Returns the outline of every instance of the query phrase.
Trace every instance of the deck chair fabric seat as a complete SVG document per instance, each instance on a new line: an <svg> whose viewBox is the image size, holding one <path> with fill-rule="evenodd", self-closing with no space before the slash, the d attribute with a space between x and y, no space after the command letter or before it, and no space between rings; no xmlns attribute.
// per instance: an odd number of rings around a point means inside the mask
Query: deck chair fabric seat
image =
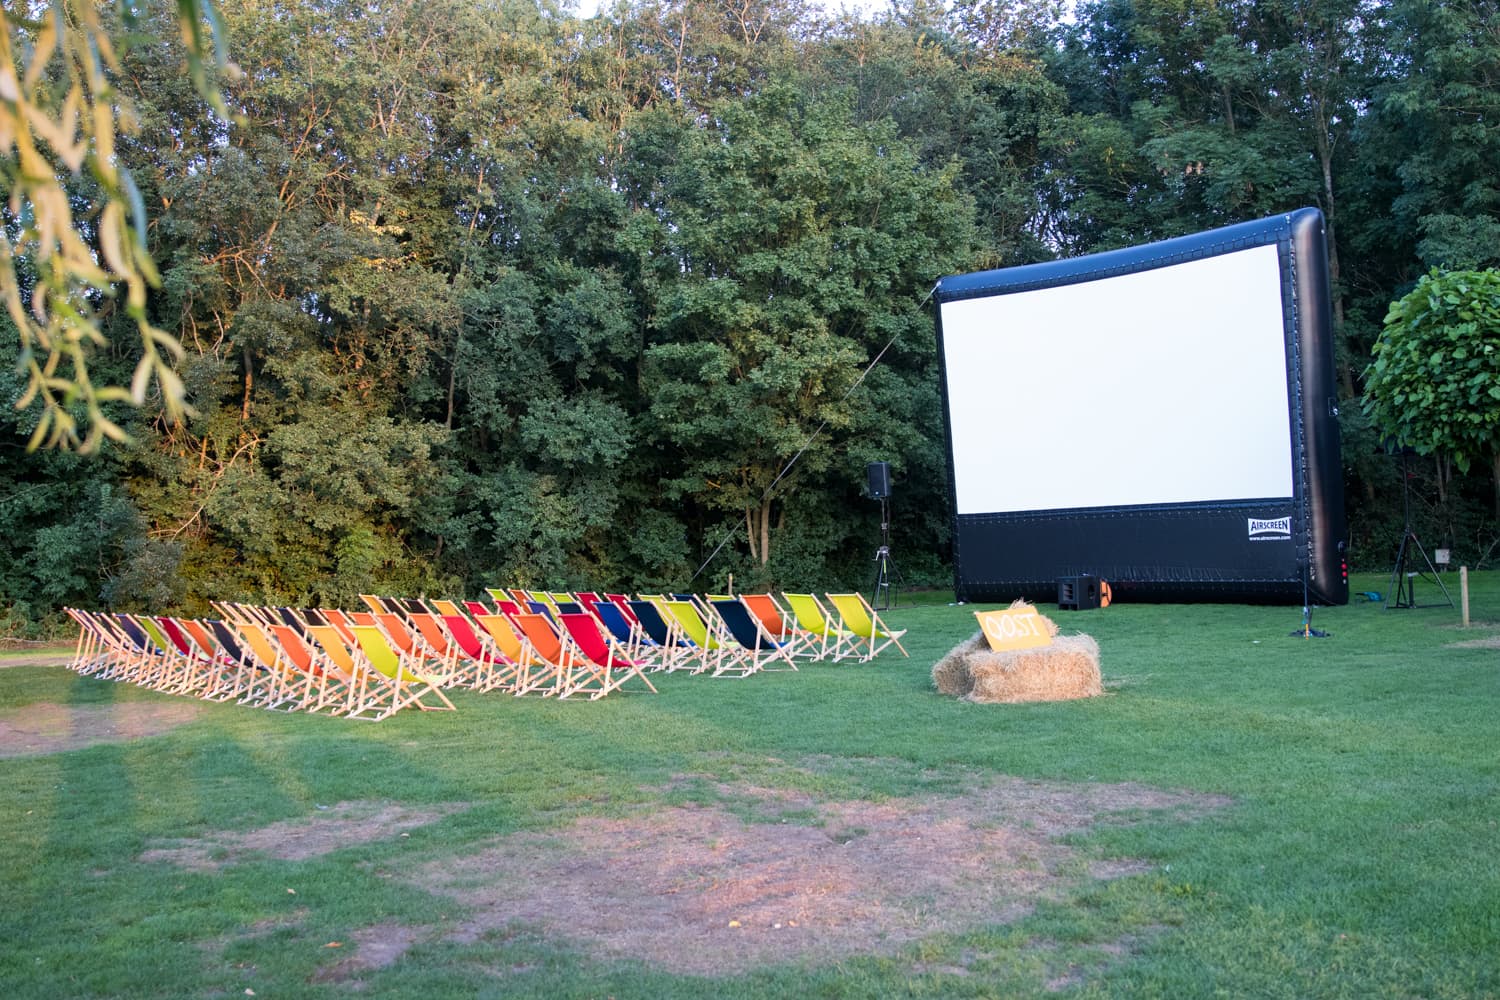
<svg viewBox="0 0 1500 1000"><path fill-rule="evenodd" d="M571 672L575 666L574 657L549 616L534 612L523 612L506 616L525 639L533 656L533 670L515 694L522 695L538 691L545 696L558 695L565 698L574 683Z"/></svg>
<svg viewBox="0 0 1500 1000"><path fill-rule="evenodd" d="M840 628L856 637L849 647L846 656L858 657L861 662L867 662L891 645L895 645L906 656L910 656L898 640L908 631L888 628L865 598L860 593L830 594L826 596L838 615Z"/></svg>
<svg viewBox="0 0 1500 1000"><path fill-rule="evenodd" d="M679 625L682 634L700 650L701 657L695 672L711 671L713 676L721 676L727 673L745 674L749 654L729 638L717 616L706 617L695 601L673 598L660 600L659 605L665 614L671 615Z"/></svg>
<svg viewBox="0 0 1500 1000"><path fill-rule="evenodd" d="M358 647L372 668L393 681L396 689L390 713L412 705L423 711L454 710L454 706L441 689L442 678L426 673L415 659L404 655L393 646L383 630L376 625L357 625L352 627ZM434 699L441 704L430 704L425 699Z"/></svg>
<svg viewBox="0 0 1500 1000"><path fill-rule="evenodd" d="M662 670L664 651L637 623L627 618L621 609L611 602L599 602L592 606L593 614L615 640L624 646L630 659L647 663L652 670Z"/></svg>
<svg viewBox="0 0 1500 1000"><path fill-rule="evenodd" d="M479 676L483 679L477 690L513 690L521 668L520 658L524 655L518 644L514 650L514 656L501 649L489 633L476 630L477 626L466 616L454 614L443 616L443 622L464 658L480 665Z"/></svg>
<svg viewBox="0 0 1500 1000"><path fill-rule="evenodd" d="M624 646L615 642L593 615L581 611L576 613L560 613L558 621L567 634L575 652L597 670L586 669L583 664L575 664L572 687L561 698L573 693L587 692L592 700L597 700L620 688L633 677L638 677L653 694L658 692L643 672L643 664L630 658Z"/></svg>
<svg viewBox="0 0 1500 1000"><path fill-rule="evenodd" d="M840 627L836 619L814 594L783 593L783 598L794 615L798 626L810 635L809 647L816 646L812 659L817 660L831 658L836 662L846 656L858 638L855 634Z"/></svg>
<svg viewBox="0 0 1500 1000"><path fill-rule="evenodd" d="M629 608L640 628L662 651L661 669L667 672L683 669L697 670L702 668L694 661L702 661L703 653L701 647L685 634L677 619L649 600L633 600L628 602Z"/></svg>
<svg viewBox="0 0 1500 1000"><path fill-rule="evenodd" d="M724 623L730 638L749 654L748 673L768 669L783 669L798 670L790 651L796 643L790 640L783 641L774 636L740 599L713 600L710 606ZM782 664L774 667L770 664Z"/></svg>

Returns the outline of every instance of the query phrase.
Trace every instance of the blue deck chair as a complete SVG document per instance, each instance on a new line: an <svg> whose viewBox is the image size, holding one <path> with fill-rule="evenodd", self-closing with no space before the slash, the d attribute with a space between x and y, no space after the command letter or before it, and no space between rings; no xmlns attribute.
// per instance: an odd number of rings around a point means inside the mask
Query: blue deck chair
<svg viewBox="0 0 1500 1000"><path fill-rule="evenodd" d="M631 659L648 661L652 669L661 669L662 649L645 631L632 623L618 606L608 602L600 602L593 605L591 609L594 615L614 639L626 648Z"/></svg>
<svg viewBox="0 0 1500 1000"><path fill-rule="evenodd" d="M642 600L633 600L626 603L647 637L661 649L660 669L670 671L686 666L691 667L696 666L687 661L700 657L701 652L697 646L683 634L678 623L665 617L653 602Z"/></svg>
<svg viewBox="0 0 1500 1000"><path fill-rule="evenodd" d="M712 600L711 607L724 623L731 638L751 654L745 669L746 674L765 669L798 669L791 655L792 641L781 641L772 635L741 600L737 599ZM785 666L769 667L770 663L781 661Z"/></svg>

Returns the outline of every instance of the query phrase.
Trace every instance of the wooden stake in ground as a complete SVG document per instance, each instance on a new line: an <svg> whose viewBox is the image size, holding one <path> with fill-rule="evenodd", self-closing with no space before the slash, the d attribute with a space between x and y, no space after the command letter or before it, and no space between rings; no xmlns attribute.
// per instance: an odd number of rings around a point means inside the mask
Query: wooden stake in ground
<svg viewBox="0 0 1500 1000"><path fill-rule="evenodd" d="M1470 623L1468 576L1467 566L1460 566L1461 607L1462 627L1468 628Z"/></svg>

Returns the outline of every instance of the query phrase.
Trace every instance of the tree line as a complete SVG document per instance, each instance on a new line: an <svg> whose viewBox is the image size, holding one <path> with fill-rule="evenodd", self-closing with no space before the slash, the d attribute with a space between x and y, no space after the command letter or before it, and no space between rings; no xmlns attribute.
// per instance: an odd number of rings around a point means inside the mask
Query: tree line
<svg viewBox="0 0 1500 1000"><path fill-rule="evenodd" d="M487 584L708 590L724 587L865 585L880 511L862 492L865 464L888 459L895 470L893 541L907 583L946 583L949 505L930 290L939 276L1115 248L1313 205L1328 219L1352 557L1356 566L1386 566L1403 531L1403 473L1358 403L1387 310L1431 270L1480 270L1500 264L1500 15L1496 3L1378 0L1099 0L1066 9L1054 0L900 0L873 20L821 13L796 0L624 0L585 20L548 0L226 1L217 8L229 49L216 112L195 82L170 12L131 9L112 82L135 127L115 140L144 208L145 239L161 279L145 300L148 321L180 342L186 419L106 401L100 410L130 435L93 456L25 447L42 414L36 405L0 413L0 515L9 532L0 563L0 632L33 630L61 605L200 609L217 597L300 604L349 604L360 592L465 594ZM1492 464L1458 466L1441 451L1406 465L1423 538L1473 563L1498 537ZM101 297L97 319L110 344L89 355L96 376L127 384L140 359L139 317ZM66 176L84 233L98 239L97 178ZM27 375L5 366L0 399L21 400ZM6 20L16 49L34 29Z"/></svg>

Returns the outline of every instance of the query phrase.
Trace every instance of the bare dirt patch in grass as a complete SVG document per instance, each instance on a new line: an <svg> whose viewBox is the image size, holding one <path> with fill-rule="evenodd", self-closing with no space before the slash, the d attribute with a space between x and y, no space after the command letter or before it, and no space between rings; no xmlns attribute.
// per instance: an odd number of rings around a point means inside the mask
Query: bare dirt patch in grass
<svg viewBox="0 0 1500 1000"><path fill-rule="evenodd" d="M141 862L163 862L193 871L213 871L255 856L291 861L305 860L348 847L396 837L402 833L429 824L464 807L459 805L417 809L390 802L344 802L322 809L306 817L286 820L246 832L222 831L196 838L159 841L140 855Z"/></svg>
<svg viewBox="0 0 1500 1000"><path fill-rule="evenodd" d="M72 706L43 702L0 712L0 758L50 754L106 743L124 742L164 733L193 720L204 709L201 704L189 701L173 702L143 702Z"/></svg>
<svg viewBox="0 0 1500 1000"><path fill-rule="evenodd" d="M537 926L605 958L635 958L680 974L723 974L771 964L824 962L852 955L887 954L926 936L1019 919L1041 900L1061 897L1085 877L1108 878L1148 870L1149 865L1115 859L1088 869L1063 839L1102 823L1124 823L1151 814L1191 819L1228 803L1222 798L1169 792L1137 785L1074 785L1003 778L971 784L966 793L869 801L819 800L812 795L744 785L716 786L730 803L758 800L764 808L748 822L742 810L701 803L669 806L628 818L581 818L558 832L512 834L461 858L430 862L412 874L413 882L466 903L474 914L452 937L463 942L514 923Z"/></svg>
<svg viewBox="0 0 1500 1000"><path fill-rule="evenodd" d="M1459 641L1448 644L1450 648L1467 648L1500 649L1500 634L1490 636Z"/></svg>
<svg viewBox="0 0 1500 1000"><path fill-rule="evenodd" d="M343 983L357 987L359 975L391 965L415 943L429 933L426 929L393 922L386 922L355 931L348 942L338 942L340 949L352 947L352 953L333 964L322 968L310 980L316 983Z"/></svg>

